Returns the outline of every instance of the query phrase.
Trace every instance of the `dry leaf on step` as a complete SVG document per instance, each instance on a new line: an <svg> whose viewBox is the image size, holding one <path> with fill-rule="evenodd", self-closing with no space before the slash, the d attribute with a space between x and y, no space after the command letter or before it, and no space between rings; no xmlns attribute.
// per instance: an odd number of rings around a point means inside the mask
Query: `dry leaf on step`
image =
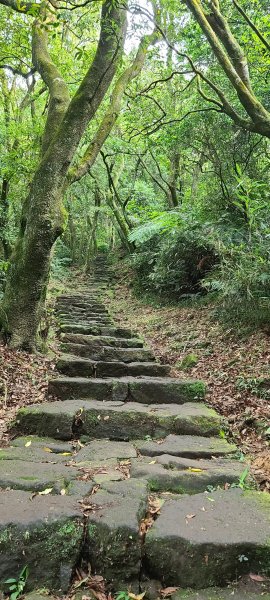
<svg viewBox="0 0 270 600"><path fill-rule="evenodd" d="M171 596L174 593L180 588L177 587L168 587L161 590L160 591L161 596L164 598Z"/></svg>

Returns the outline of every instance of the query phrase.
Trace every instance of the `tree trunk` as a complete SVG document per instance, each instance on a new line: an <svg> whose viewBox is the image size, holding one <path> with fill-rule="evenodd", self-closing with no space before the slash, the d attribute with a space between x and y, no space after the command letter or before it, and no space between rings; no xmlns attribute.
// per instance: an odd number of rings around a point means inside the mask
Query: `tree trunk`
<svg viewBox="0 0 270 600"><path fill-rule="evenodd" d="M59 235L63 232L66 222L66 213L62 204L66 175L81 138L89 122L95 114L114 76L119 58L122 52L126 26L125 12L120 4L112 6L110 0L105 0L102 6L100 37L95 57L90 68L64 114L57 130L49 142L47 127L45 130L46 142L42 159L34 177L28 198L24 203L19 236L12 255L2 309L2 331L12 347L32 350L35 346L40 319L46 295L46 290L49 273L52 246ZM43 72L50 57L46 51L43 57L44 39L45 31L36 27L35 32L35 44L39 43L38 33L42 38L38 54L38 59L44 80ZM62 94L63 82L59 82L59 86L49 85L50 69L47 69L46 76L51 93ZM50 110L55 112L55 104L51 98L48 117L51 118Z"/></svg>
<svg viewBox="0 0 270 600"><path fill-rule="evenodd" d="M0 228L0 239L3 249L4 258L6 261L9 259L11 252L11 247L9 242L7 238L8 218L8 198L9 182L5 177L2 182L1 197L1 205Z"/></svg>

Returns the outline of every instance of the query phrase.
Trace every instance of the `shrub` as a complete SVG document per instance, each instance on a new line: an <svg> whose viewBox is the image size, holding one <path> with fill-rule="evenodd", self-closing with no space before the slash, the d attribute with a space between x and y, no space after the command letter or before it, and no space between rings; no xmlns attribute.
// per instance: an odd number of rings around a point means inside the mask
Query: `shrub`
<svg viewBox="0 0 270 600"><path fill-rule="evenodd" d="M184 222L181 226L166 228L161 235L156 232L154 228L150 229L151 237L139 244L136 252L131 259L139 283L142 288L170 298L179 298L179 296L205 292L200 283L218 261L218 256L213 244L209 241L207 233L201 224ZM144 231L141 226L140 232Z"/></svg>
<svg viewBox="0 0 270 600"><path fill-rule="evenodd" d="M270 240L268 236L262 237L257 231L247 240L243 239L241 244L220 245L220 254L221 258L219 266L216 272L207 277L203 283L207 290L219 292L219 301L217 313L225 321L244 324L253 328L269 325L270 317Z"/></svg>

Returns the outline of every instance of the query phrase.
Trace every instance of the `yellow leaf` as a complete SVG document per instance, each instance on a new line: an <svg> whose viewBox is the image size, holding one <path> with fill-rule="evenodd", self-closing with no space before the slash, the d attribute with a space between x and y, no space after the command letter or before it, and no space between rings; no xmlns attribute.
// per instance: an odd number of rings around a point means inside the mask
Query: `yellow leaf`
<svg viewBox="0 0 270 600"><path fill-rule="evenodd" d="M150 464L156 464L156 461L154 460L150 462L148 463Z"/></svg>
<svg viewBox="0 0 270 600"><path fill-rule="evenodd" d="M26 442L25 447L29 447L30 446L32 442L31 441L27 441L29 442Z"/></svg>
<svg viewBox="0 0 270 600"><path fill-rule="evenodd" d="M73 454L70 452L64 452L60 454L63 456L70 456Z"/></svg>
<svg viewBox="0 0 270 600"><path fill-rule="evenodd" d="M38 492L38 495L47 495L51 493L53 489L54 488L48 488L40 492Z"/></svg>
<svg viewBox="0 0 270 600"><path fill-rule="evenodd" d="M143 592L143 593L136 595L130 592L129 591L128 595L131 600L142 600L144 597L146 593L146 591Z"/></svg>
<svg viewBox="0 0 270 600"><path fill-rule="evenodd" d="M64 489L61 489L60 493L61 495L65 495L66 493L66 489L62 488Z"/></svg>
<svg viewBox="0 0 270 600"><path fill-rule="evenodd" d="M50 448L46 447L45 447L42 449L46 452L52 453L52 450Z"/></svg>
<svg viewBox="0 0 270 600"><path fill-rule="evenodd" d="M191 466L188 470L191 472L198 473L203 472L203 469L197 468L191 468Z"/></svg>

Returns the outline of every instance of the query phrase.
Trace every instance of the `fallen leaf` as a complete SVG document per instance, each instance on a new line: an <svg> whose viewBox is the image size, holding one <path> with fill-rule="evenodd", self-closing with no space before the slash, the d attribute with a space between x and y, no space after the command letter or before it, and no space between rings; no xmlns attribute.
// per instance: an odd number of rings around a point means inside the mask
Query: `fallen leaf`
<svg viewBox="0 0 270 600"><path fill-rule="evenodd" d="M162 597L165 598L170 596L174 593L180 588L177 587L168 587L161 590L159 590Z"/></svg>
<svg viewBox="0 0 270 600"><path fill-rule="evenodd" d="M64 489L61 489L60 493L61 495L65 495L66 493L66 489L62 488Z"/></svg>
<svg viewBox="0 0 270 600"><path fill-rule="evenodd" d="M54 488L48 488L42 491L38 492L38 495L47 495L51 493L53 489Z"/></svg>
<svg viewBox="0 0 270 600"><path fill-rule="evenodd" d="M144 597L146 593L146 591L143 592L143 593L136 595L130 592L128 592L129 598L132 600L142 600Z"/></svg>
<svg viewBox="0 0 270 600"><path fill-rule="evenodd" d="M70 456L73 454L70 452L64 452L59 454L62 456Z"/></svg>
<svg viewBox="0 0 270 600"><path fill-rule="evenodd" d="M267 578L263 576L256 574L250 573L249 576L251 580L258 582L262 582L267 581Z"/></svg>
<svg viewBox="0 0 270 600"><path fill-rule="evenodd" d="M185 518L188 519L192 519L197 515L195 514L188 514L188 516L187 514Z"/></svg>
<svg viewBox="0 0 270 600"><path fill-rule="evenodd" d="M26 442L25 447L29 447L30 446L32 442L31 441L27 441L29 442Z"/></svg>
<svg viewBox="0 0 270 600"><path fill-rule="evenodd" d="M188 469L190 472L197 473L203 472L203 469L197 468L193 468L189 467Z"/></svg>
<svg viewBox="0 0 270 600"><path fill-rule="evenodd" d="M50 453L52 453L52 450L50 448L46 447L45 448L44 446L43 451Z"/></svg>

